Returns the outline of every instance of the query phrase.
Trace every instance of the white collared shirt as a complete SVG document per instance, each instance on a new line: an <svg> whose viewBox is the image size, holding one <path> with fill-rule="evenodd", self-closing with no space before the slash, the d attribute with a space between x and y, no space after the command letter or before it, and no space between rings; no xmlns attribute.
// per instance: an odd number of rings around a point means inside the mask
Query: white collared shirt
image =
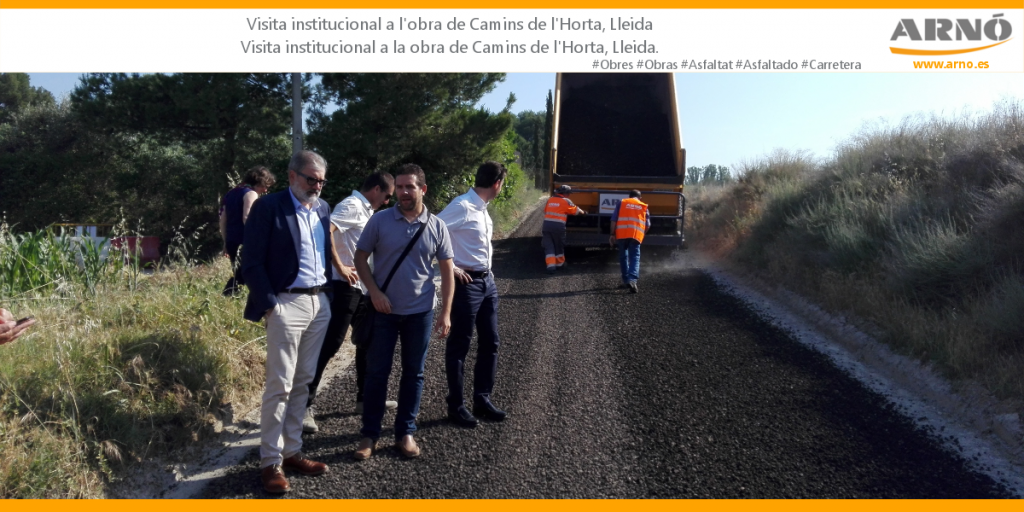
<svg viewBox="0 0 1024 512"><path fill-rule="evenodd" d="M446 225L450 235L454 252L454 265L465 270L478 271L491 269L493 252L491 241L493 229L492 221L487 211L487 204L471 187L468 192L455 198L438 216Z"/></svg>
<svg viewBox="0 0 1024 512"><path fill-rule="evenodd" d="M335 248L343 266L354 267L354 253L356 249L356 245L363 230L373 213L372 205L359 191L353 190L352 194L337 204L330 217L331 223L337 228L333 235ZM363 294L367 294L368 290L360 280L357 284ZM332 271L335 279L342 278L332 266Z"/></svg>

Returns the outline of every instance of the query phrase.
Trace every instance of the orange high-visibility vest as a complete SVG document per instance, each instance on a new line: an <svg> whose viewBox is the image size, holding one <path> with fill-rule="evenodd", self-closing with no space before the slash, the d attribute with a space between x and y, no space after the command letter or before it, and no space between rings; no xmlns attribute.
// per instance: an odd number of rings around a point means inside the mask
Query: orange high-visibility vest
<svg viewBox="0 0 1024 512"><path fill-rule="evenodd" d="M570 214L576 214L579 209L568 198L556 195L548 198L544 212L544 221L555 221L564 224L567 222L567 216Z"/></svg>
<svg viewBox="0 0 1024 512"><path fill-rule="evenodd" d="M627 239L632 238L642 243L646 227L648 205L635 198L621 199L617 221L615 228L615 236L617 240Z"/></svg>

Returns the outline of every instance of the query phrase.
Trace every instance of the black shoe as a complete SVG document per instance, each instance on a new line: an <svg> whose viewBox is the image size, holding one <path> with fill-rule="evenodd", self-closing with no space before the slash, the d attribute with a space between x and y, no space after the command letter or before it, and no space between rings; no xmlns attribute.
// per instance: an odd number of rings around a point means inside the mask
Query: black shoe
<svg viewBox="0 0 1024 512"><path fill-rule="evenodd" d="M629 284L627 283L622 283L617 287L620 289L626 289L630 288Z"/></svg>
<svg viewBox="0 0 1024 512"><path fill-rule="evenodd" d="M555 267L550 267L546 269L546 273L549 274L554 274L555 272Z"/></svg>
<svg viewBox="0 0 1024 512"><path fill-rule="evenodd" d="M471 414L467 408L463 405L455 409L449 409L448 417L450 421L459 426L467 428L474 428L479 424L479 420Z"/></svg>
<svg viewBox="0 0 1024 512"><path fill-rule="evenodd" d="M630 293L637 294L638 292L637 282L631 282L629 283Z"/></svg>
<svg viewBox="0 0 1024 512"><path fill-rule="evenodd" d="M504 420L507 414L506 412L496 407L489 401L485 402L479 402L474 405L474 414L478 417L493 421L497 421L499 422Z"/></svg>

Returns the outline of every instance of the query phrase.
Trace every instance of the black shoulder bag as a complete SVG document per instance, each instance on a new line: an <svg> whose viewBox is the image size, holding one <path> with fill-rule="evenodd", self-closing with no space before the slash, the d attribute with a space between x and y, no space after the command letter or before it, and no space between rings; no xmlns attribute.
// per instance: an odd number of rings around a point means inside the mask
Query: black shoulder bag
<svg viewBox="0 0 1024 512"><path fill-rule="evenodd" d="M368 347L373 338L375 316L378 314L370 299L360 302L359 310L355 313L352 323L352 343L363 348ZM428 220L422 224L395 263L382 286L379 290L384 293L400 265L420 238L430 220L431 214L428 213Z"/></svg>

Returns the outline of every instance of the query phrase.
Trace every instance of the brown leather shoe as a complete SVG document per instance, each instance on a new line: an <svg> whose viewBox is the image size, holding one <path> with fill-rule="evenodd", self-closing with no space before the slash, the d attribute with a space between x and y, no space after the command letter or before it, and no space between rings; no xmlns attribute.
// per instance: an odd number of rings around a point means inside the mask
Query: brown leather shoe
<svg viewBox="0 0 1024 512"><path fill-rule="evenodd" d="M282 494L290 491L290 485L283 472L282 465L274 464L264 467L261 471L261 482L264 490L269 493L276 494Z"/></svg>
<svg viewBox="0 0 1024 512"><path fill-rule="evenodd" d="M357 460L365 460L369 458L376 447L376 441L368 437L361 438L361 440L356 450L353 454L353 457Z"/></svg>
<svg viewBox="0 0 1024 512"><path fill-rule="evenodd" d="M328 471L328 466L323 463L304 458L299 455L294 455L291 457L284 459L282 464L283 468L295 470L302 474L309 476L315 476L320 475Z"/></svg>
<svg viewBox="0 0 1024 512"><path fill-rule="evenodd" d="M404 457L411 458L416 458L421 454L421 450L417 445L412 435L405 435L396 442L395 446Z"/></svg>

